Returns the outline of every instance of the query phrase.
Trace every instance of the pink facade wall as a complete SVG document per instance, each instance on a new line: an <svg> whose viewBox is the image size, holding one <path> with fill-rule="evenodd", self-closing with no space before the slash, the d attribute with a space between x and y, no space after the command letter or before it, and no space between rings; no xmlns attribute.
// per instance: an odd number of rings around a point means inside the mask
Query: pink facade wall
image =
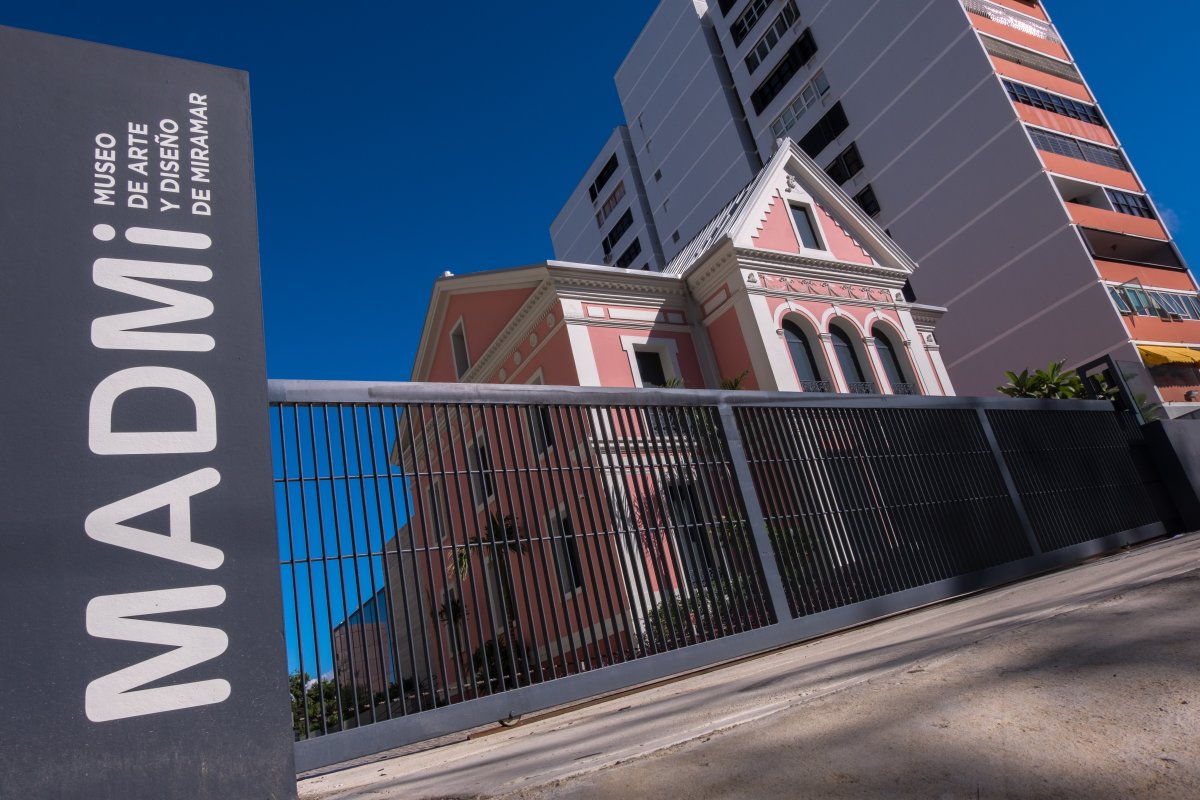
<svg viewBox="0 0 1200 800"><path fill-rule="evenodd" d="M753 369L746 341L735 309L731 307L708 325L711 342L721 379L736 377L749 368L749 373L743 381L743 386L748 389L760 389L761 384Z"/></svg>
<svg viewBox="0 0 1200 800"><path fill-rule="evenodd" d="M759 233L751 238L759 248L799 254L800 248L790 217L790 211L785 200L776 192L770 203L769 208L759 227Z"/></svg>
<svg viewBox="0 0 1200 800"><path fill-rule="evenodd" d="M817 205L819 216L819 225L827 247L836 259L853 263L869 265L875 262L863 246L842 227L824 206Z"/></svg>
<svg viewBox="0 0 1200 800"><path fill-rule="evenodd" d="M601 385L611 387L635 387L635 383L627 351L622 347L621 336L643 337L648 336L657 339L669 339L675 342L678 349L678 364L685 387L702 389L704 381L695 346L690 333L671 330L635 328L620 328L592 326L587 330L592 344Z"/></svg>
<svg viewBox="0 0 1200 800"><path fill-rule="evenodd" d="M456 382L457 378L453 357L449 343L449 335L460 319L464 319L468 346L472 365L482 355L533 292L531 287L507 290L464 293L452 296L449 301L442 328L436 335L434 355L428 374L422 379L431 382Z"/></svg>

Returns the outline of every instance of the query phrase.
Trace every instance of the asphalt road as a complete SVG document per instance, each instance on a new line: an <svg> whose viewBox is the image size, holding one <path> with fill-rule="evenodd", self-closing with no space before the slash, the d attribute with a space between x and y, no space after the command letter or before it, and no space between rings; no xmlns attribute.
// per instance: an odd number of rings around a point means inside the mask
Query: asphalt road
<svg viewBox="0 0 1200 800"><path fill-rule="evenodd" d="M942 604L691 678L485 737L313 777L300 783L303 800L498 797L541 798L862 798L1200 798L1200 535L1192 534L951 603Z"/></svg>

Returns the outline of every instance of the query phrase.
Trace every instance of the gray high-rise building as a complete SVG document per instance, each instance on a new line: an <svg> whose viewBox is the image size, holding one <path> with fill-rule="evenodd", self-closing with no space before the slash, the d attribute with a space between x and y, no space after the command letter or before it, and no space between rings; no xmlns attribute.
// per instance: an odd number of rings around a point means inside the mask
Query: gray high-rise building
<svg viewBox="0 0 1200 800"><path fill-rule="evenodd" d="M1195 282L1107 120L1041 3L1031 0L662 0L617 72L616 83L625 117L550 228L557 259L661 270L752 177L785 137L795 140L920 264L910 287L920 301L950 308L939 329L945 361L961 393L991 394L1005 372L1064 360L1069 368L1110 354L1132 375L1135 387L1173 416L1200 408L1200 303Z"/></svg>

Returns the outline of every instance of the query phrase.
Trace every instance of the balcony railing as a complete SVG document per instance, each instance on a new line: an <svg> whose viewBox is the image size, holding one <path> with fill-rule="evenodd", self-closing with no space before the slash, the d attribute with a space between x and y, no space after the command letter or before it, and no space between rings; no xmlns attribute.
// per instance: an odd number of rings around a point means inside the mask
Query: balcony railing
<svg viewBox="0 0 1200 800"><path fill-rule="evenodd" d="M848 389L851 394L875 394L879 393L876 383L867 381L869 382L848 382Z"/></svg>
<svg viewBox="0 0 1200 800"><path fill-rule="evenodd" d="M831 382L823 380L805 380L800 382L802 391L807 392L822 392L829 393L833 391Z"/></svg>
<svg viewBox="0 0 1200 800"><path fill-rule="evenodd" d="M1049 24L1018 13L1006 7L988 0L964 0L963 4L967 10L978 15L1026 34L1055 43L1061 42L1053 27Z"/></svg>
<svg viewBox="0 0 1200 800"><path fill-rule="evenodd" d="M892 388L893 394L900 395L915 395L919 394L916 385L911 383L898 382L892 384Z"/></svg>

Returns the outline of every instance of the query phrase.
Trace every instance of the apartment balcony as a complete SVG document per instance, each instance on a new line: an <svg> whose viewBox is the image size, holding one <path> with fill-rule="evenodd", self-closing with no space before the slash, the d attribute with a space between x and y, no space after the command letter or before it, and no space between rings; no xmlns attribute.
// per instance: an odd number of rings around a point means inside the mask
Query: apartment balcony
<svg viewBox="0 0 1200 800"><path fill-rule="evenodd" d="M1084 85L1058 76L995 56L990 57L996 71L999 75L1088 103L1095 103L1095 99L1090 94Z"/></svg>
<svg viewBox="0 0 1200 800"><path fill-rule="evenodd" d="M1101 165L1079 159L1039 150L1039 154L1046 168L1052 172L1094 183L1102 184L1135 192L1144 191L1132 173L1127 171Z"/></svg>
<svg viewBox="0 0 1200 800"><path fill-rule="evenodd" d="M970 13L970 21L977 30L1053 57L1066 60L1070 57L1060 42L1029 33L987 17L978 13ZM971 12L976 7L998 6L1000 4L984 0L965 0L964 4Z"/></svg>
<svg viewBox="0 0 1200 800"><path fill-rule="evenodd" d="M848 382L848 391L852 394L879 394L878 386L873 382L868 381L866 382Z"/></svg>
<svg viewBox="0 0 1200 800"><path fill-rule="evenodd" d="M1072 222L1080 226L1136 236L1147 237L1166 241L1170 238L1159 220L1140 217L1068 201L1066 205Z"/></svg>
<svg viewBox="0 0 1200 800"><path fill-rule="evenodd" d="M997 4L1030 16L1043 21L1048 21L1048 18L1038 2L1035 0L994 0Z"/></svg>
<svg viewBox="0 0 1200 800"><path fill-rule="evenodd" d="M1103 277L1107 280L1122 282L1138 277L1147 285L1165 288L1191 289L1193 285L1185 267L1171 243L1157 239L1149 239L1085 227L1080 229L1086 243Z"/></svg>
<svg viewBox="0 0 1200 800"><path fill-rule="evenodd" d="M834 391L832 383L826 380L805 380L800 382L800 387L803 392L817 392L830 393Z"/></svg>
<svg viewBox="0 0 1200 800"><path fill-rule="evenodd" d="M1020 103L1013 103L1019 117L1025 122L1069 135L1089 140L1112 147L1117 147L1116 140L1106 128L1087 122Z"/></svg>

